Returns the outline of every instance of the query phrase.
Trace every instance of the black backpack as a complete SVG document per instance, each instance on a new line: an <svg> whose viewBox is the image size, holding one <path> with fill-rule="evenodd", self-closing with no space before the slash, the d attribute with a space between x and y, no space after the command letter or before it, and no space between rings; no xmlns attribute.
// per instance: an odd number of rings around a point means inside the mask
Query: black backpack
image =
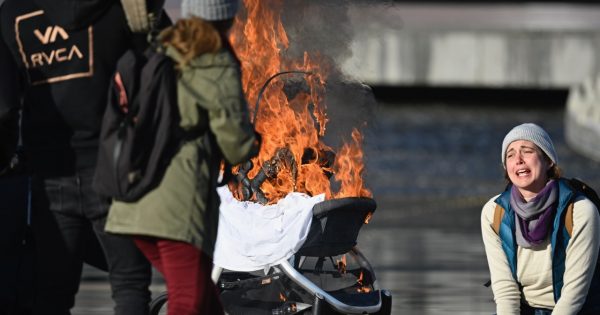
<svg viewBox="0 0 600 315"><path fill-rule="evenodd" d="M600 212L600 197L599 197L597 192L591 187L582 181L576 178L572 178L568 180L569 185L576 191L580 192L594 204L599 212Z"/></svg>
<svg viewBox="0 0 600 315"><path fill-rule="evenodd" d="M93 187L100 195L127 202L134 202L159 185L170 162L184 140L198 135L186 135L180 127L180 117L177 101L177 78L173 60L154 46L150 46L144 53L129 50L118 60L116 71L110 84L107 107L104 114L100 136L97 164L93 181Z"/></svg>

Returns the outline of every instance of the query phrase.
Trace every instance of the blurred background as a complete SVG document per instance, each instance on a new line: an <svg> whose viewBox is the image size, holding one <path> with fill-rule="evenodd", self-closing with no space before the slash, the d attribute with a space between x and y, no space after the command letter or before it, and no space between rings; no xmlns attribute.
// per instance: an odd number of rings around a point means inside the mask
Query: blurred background
<svg viewBox="0 0 600 315"><path fill-rule="evenodd" d="M362 97L353 101L332 102L330 121L360 116L368 121L364 130L365 176L378 206L371 223L363 228L358 245L373 265L381 287L391 290L393 297L393 314L494 314L495 307L490 289L483 286L489 276L480 234L479 218L482 205L505 187L500 159L502 138L514 125L532 121L546 129L554 141L566 177L579 177L600 191L600 115L598 73L600 69L600 5L593 1L402 1L284 0L283 21L290 40L289 54L318 51L330 57L342 75L340 82ZM86 267L74 314L111 314L112 307L105 275ZM173 19L178 18L180 1L168 0L165 7ZM158 274L153 289L155 294L165 289Z"/></svg>

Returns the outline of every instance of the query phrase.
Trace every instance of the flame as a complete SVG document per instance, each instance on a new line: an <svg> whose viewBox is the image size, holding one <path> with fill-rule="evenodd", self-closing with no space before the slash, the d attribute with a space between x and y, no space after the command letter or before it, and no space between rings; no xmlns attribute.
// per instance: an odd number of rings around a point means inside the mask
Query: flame
<svg viewBox="0 0 600 315"><path fill-rule="evenodd" d="M363 272L361 271L359 275L359 278L357 279L357 283L361 285L363 285Z"/></svg>
<svg viewBox="0 0 600 315"><path fill-rule="evenodd" d="M357 290L357 292L362 293L367 293L371 292L371 288L370 288L366 286L362 286L364 287L359 287Z"/></svg>
<svg viewBox="0 0 600 315"><path fill-rule="evenodd" d="M279 293L279 297L280 301L284 302L288 300L287 299L285 295L283 293Z"/></svg>
<svg viewBox="0 0 600 315"><path fill-rule="evenodd" d="M370 221L372 217L373 213L374 212L369 212L365 218L364 220L364 224L369 224Z"/></svg>
<svg viewBox="0 0 600 315"><path fill-rule="evenodd" d="M361 287L357 288L357 292L362 293L366 293L371 292L371 288L367 286L363 285L363 272L361 271L357 280L357 284Z"/></svg>
<svg viewBox="0 0 600 315"><path fill-rule="evenodd" d="M337 268L338 270L341 274L345 274L346 272L347 263L346 262L346 255L343 255L341 259L340 260L336 260L337 264Z"/></svg>
<svg viewBox="0 0 600 315"><path fill-rule="evenodd" d="M332 67L325 57L317 53L304 53L302 60L292 60L283 55L290 43L280 17L283 7L283 0L244 0L245 14L239 14L232 29L230 40L241 63L243 87L257 131L262 135L263 142L258 156L251 160L254 166L246 175L251 179L257 176L261 169L268 165L280 149L287 148L293 157L288 163L279 164L276 174L271 178L267 178L260 187L269 203L274 203L292 191L304 192L310 195L325 193L327 199L352 196L371 197L371 192L364 187L362 176L363 168L362 136L356 128L352 133L352 142L343 146L335 155L335 161L331 160L329 153L335 151L321 140L325 134L328 120L324 98L327 79ZM284 90L285 80L291 77L301 83L303 78L307 85L294 95L287 95ZM281 75L271 81L261 95L262 85L277 73L289 70L305 72ZM339 184L339 192L332 191L330 177L331 173ZM259 97L260 103L255 105Z"/></svg>
<svg viewBox="0 0 600 315"><path fill-rule="evenodd" d="M356 196L362 196L371 197L371 192L364 188L363 183L362 174L364 169L363 158L363 152L361 148L363 138L360 132L355 128L352 133L353 142L345 144L339 152L336 162L336 180L341 182L341 190L336 194L336 198Z"/></svg>

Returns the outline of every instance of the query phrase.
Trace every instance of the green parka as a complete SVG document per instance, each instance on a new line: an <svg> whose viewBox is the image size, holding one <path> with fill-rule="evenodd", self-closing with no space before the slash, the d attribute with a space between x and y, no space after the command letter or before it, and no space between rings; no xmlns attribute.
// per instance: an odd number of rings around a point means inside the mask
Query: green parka
<svg viewBox="0 0 600 315"><path fill-rule="evenodd" d="M227 161L234 165L247 160L258 153L258 140L249 119L247 104L242 91L240 68L236 59L228 50L224 49L215 54L204 54L195 58L180 70L180 77L178 81L178 99L181 116L181 127L187 130L209 130L216 136L212 146L202 137L185 143L171 162L160 185L135 203L127 203L114 201L110 209L105 229L112 233L149 236L191 243L212 257L217 234L219 199L216 189L220 160L219 149ZM181 56L174 48L167 46L166 53L176 61L181 60Z"/></svg>

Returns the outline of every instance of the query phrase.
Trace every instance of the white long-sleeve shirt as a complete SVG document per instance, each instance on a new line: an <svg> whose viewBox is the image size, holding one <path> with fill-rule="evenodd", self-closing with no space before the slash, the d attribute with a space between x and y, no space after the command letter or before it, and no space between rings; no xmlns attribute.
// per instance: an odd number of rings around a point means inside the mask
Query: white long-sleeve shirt
<svg viewBox="0 0 600 315"><path fill-rule="evenodd" d="M559 301L554 303L552 276L551 245L549 240L534 249L529 249L517 246L517 276L523 288L523 297L531 307L553 309L553 315L577 314L583 305L592 279L600 246L600 218L597 210L592 202L586 198L580 197L575 202L573 212L573 228L572 235L566 250L565 272L563 278L564 283ZM494 196L483 206L481 217L482 235L491 276L492 287L498 315L513 314L520 315L520 306L521 294L517 284L513 279L507 258L502 248L500 238L491 227L496 205L494 201L498 196Z"/></svg>

